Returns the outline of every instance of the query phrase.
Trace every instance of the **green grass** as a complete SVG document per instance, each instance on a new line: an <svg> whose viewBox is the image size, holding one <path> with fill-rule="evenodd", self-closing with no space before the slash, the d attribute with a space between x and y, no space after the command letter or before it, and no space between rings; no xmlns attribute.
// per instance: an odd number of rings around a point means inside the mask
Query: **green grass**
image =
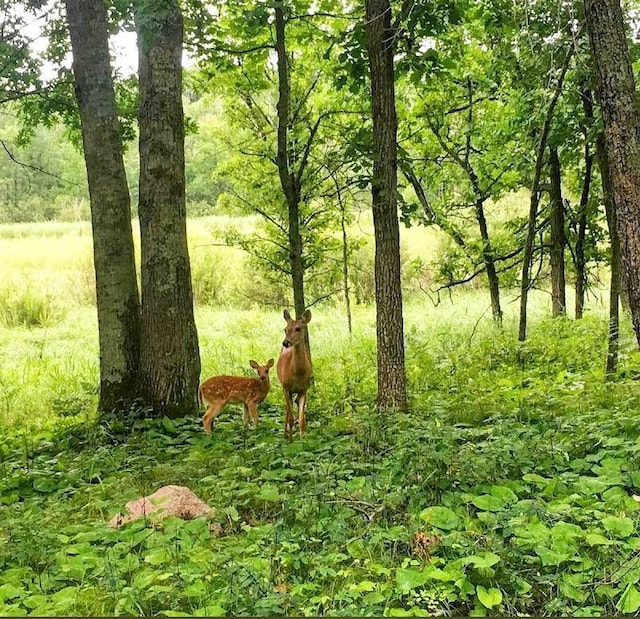
<svg viewBox="0 0 640 619"><path fill-rule="evenodd" d="M211 437L203 435L200 418L97 421L95 414L98 358L95 310L82 295L51 296L58 313L36 322L45 289L25 285L4 296L4 305L24 310L28 321L2 319L0 328L0 615L204 615L461 615L529 614L588 616L635 612L640 608L639 511L640 480L639 357L627 317L623 324L620 372L615 381L603 380L607 311L600 296L591 297L584 320L549 319L549 295L533 293L528 342L518 345L516 292L504 291L504 330L493 327L486 290L461 290L436 306L420 295L409 296L404 313L410 413L380 416L375 411L375 315L372 307L356 306L353 338L349 337L342 307L314 307L310 330L316 380L308 404L308 434L287 444L283 438L283 399L275 377L257 428L244 429L238 406L223 411ZM278 354L284 324L280 309L232 309L199 305L196 310L204 377L216 373L250 374L249 358L263 361ZM20 268L30 275L46 270L52 282L87 273L72 267L87 236L66 225L59 236L38 228L38 238L0 235L0 252L12 258L13 282L20 283ZM186 484L216 510L211 521L138 522L114 531L106 523L129 500L166 484ZM7 247L23 242L32 255L14 256ZM206 222L199 221L203 245L207 241ZM47 250L54 266L45 270Z"/></svg>

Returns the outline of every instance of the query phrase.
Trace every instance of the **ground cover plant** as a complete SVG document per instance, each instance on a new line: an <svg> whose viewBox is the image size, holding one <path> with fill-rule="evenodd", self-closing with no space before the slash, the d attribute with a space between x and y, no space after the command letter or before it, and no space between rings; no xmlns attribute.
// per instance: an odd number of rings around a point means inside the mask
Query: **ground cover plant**
<svg viewBox="0 0 640 619"><path fill-rule="evenodd" d="M200 418L96 420L97 343L94 309L74 297L56 298L60 311L41 324L4 321L0 331L0 385L2 436L0 440L0 613L15 615L153 615L418 615L567 614L584 616L636 612L640 607L640 573L637 494L640 487L637 372L640 367L628 321L623 324L621 365L617 380L605 381L606 314L596 295L583 320L548 319L548 295L536 293L529 341L516 343L516 303L507 304L503 331L492 325L484 291L465 290L435 307L428 298L414 296L406 309L407 371L411 406L407 414L381 415L375 411L375 319L372 307L356 306L352 337L339 307L315 307L311 332L315 377L308 408L308 431L303 440L283 441L283 401L277 382L260 411L260 426L244 429L238 407L223 411L210 438L203 434ZM205 375L247 368L249 358L267 359L278 352L282 317L278 309L228 309L200 305L196 313ZM212 519L134 522L117 531L106 524L130 500L168 484L187 485L216 510Z"/></svg>

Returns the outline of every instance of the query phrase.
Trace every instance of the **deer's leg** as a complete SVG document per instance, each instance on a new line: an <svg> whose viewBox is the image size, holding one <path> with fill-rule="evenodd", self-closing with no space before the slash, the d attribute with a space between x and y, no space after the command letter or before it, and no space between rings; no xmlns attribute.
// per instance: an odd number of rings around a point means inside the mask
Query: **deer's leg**
<svg viewBox="0 0 640 619"><path fill-rule="evenodd" d="M258 424L258 418L257 403L255 402L250 402L248 406L248 409L253 419L254 425L256 428Z"/></svg>
<svg viewBox="0 0 640 619"><path fill-rule="evenodd" d="M306 393L299 393L297 400L299 420L299 426L300 436L302 436L306 430L306 414L305 410L306 402Z"/></svg>
<svg viewBox="0 0 640 619"><path fill-rule="evenodd" d="M243 419L243 425L246 427L248 425L249 419L249 408L246 402L242 404L244 408Z"/></svg>
<svg viewBox="0 0 640 619"><path fill-rule="evenodd" d="M294 420L293 413L293 405L292 401L291 394L287 388L283 386L283 390L285 401L286 408L285 427L285 438L291 440L292 436L292 432Z"/></svg>
<svg viewBox="0 0 640 619"><path fill-rule="evenodd" d="M212 424L221 411L225 404L225 401L215 401L210 403L209 407L205 413L202 420L203 422L204 430L207 434L211 433Z"/></svg>

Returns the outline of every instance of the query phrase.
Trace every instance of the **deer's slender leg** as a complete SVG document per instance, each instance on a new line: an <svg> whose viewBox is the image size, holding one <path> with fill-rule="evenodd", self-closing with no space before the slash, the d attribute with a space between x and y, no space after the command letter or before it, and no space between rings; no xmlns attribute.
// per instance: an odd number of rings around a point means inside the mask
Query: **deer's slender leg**
<svg viewBox="0 0 640 619"><path fill-rule="evenodd" d="M299 394L297 400L299 420L299 425L300 437L306 432L306 414L305 410L306 402L306 392L304 392Z"/></svg>
<svg viewBox="0 0 640 619"><path fill-rule="evenodd" d="M205 413L203 417L203 422L204 430L208 435L211 431L212 425L216 417L218 416L225 404L225 401L215 401L210 404L208 409Z"/></svg>
<svg viewBox="0 0 640 619"><path fill-rule="evenodd" d="M257 406L256 402L250 402L248 406L248 409L253 419L254 425L256 428L258 424L258 415Z"/></svg>
<svg viewBox="0 0 640 619"><path fill-rule="evenodd" d="M243 425L246 427L248 425L249 419L249 408L246 402L244 402L243 405L244 409L243 418Z"/></svg>
<svg viewBox="0 0 640 619"><path fill-rule="evenodd" d="M285 438L292 439L293 419L293 405L292 401L291 394L286 387L283 387L283 391L284 395L286 408L285 429Z"/></svg>

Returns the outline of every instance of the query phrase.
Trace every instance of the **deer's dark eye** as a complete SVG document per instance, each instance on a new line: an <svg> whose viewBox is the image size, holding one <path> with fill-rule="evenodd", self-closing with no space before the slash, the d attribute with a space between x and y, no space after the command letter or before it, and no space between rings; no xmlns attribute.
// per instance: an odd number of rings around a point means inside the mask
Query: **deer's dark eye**
<svg viewBox="0 0 640 619"><path fill-rule="evenodd" d="M300 327L296 327L295 331L296 330L298 332L301 330Z"/></svg>

